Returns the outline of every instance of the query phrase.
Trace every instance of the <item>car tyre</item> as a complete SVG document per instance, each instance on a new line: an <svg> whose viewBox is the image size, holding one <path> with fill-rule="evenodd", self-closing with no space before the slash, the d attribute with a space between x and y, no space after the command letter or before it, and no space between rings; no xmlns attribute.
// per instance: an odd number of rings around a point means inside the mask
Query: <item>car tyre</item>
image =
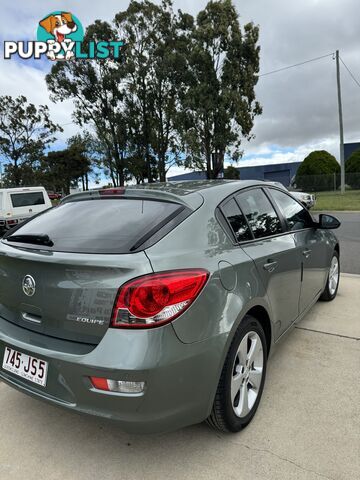
<svg viewBox="0 0 360 480"><path fill-rule="evenodd" d="M249 424L256 412L261 398L266 374L267 354L267 344L263 328L259 321L251 315L246 315L239 325L232 342L225 361L216 393L211 413L206 422L215 429L225 432L238 432Z"/></svg>
<svg viewBox="0 0 360 480"><path fill-rule="evenodd" d="M339 253L335 250L332 257L331 261L325 289L324 290L320 297L320 301L332 301L336 297L339 285L340 277L340 264Z"/></svg>

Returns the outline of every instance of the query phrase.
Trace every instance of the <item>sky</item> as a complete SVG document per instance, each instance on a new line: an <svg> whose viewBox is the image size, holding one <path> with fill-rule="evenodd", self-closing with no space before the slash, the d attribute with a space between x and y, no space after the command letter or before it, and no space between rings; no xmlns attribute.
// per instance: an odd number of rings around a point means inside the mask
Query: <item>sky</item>
<svg viewBox="0 0 360 480"><path fill-rule="evenodd" d="M338 49L342 60L360 83L360 24L357 0L304 0L297 2L286 0L234 0L241 24L251 21L259 25L261 54L259 83L256 88L257 97L263 108L263 114L256 118L254 129L255 139L243 142L244 155L238 166L271 163L283 163L303 160L313 149L326 149L339 159L339 131L335 61L331 55L317 61L269 75L262 75L277 69L329 54ZM129 0L104 0L100 3L82 0L46 2L35 0L0 0L0 44L5 40L35 40L38 22L51 11L60 9L74 13L85 27L97 19L111 21L118 11L126 9ZM76 132L78 127L72 123L72 101L54 104L50 101L44 78L51 67L51 61L34 61L4 60L0 46L0 95L24 95L34 104L49 104L52 119L63 126L64 132L58 136L57 147L61 148L68 137ZM345 142L360 141L360 89L341 63L341 75ZM195 15L207 4L206 0L174 0L174 7ZM169 176L182 173L183 169L174 166L169 172Z"/></svg>

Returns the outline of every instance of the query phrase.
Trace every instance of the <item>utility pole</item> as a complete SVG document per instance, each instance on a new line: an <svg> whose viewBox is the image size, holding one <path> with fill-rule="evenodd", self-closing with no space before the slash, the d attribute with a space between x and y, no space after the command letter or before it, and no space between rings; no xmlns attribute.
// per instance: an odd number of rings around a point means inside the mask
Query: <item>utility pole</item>
<svg viewBox="0 0 360 480"><path fill-rule="evenodd" d="M340 156L341 178L341 194L345 194L345 173L344 150L344 143L343 126L342 103L341 92L340 73L339 54L339 50L336 50L336 60L337 82L338 103L339 117L340 141Z"/></svg>

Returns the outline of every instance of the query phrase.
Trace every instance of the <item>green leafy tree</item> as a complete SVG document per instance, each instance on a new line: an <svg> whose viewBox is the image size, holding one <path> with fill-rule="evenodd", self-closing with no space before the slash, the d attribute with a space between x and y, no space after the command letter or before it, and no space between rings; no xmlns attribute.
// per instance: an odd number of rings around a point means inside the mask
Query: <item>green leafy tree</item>
<svg viewBox="0 0 360 480"><path fill-rule="evenodd" d="M297 170L296 179L296 184L300 189L313 191L320 190L332 190L334 187L334 173L335 175L335 183L337 187L339 183L338 175L340 172L340 166L333 155L324 150L311 152L303 161Z"/></svg>
<svg viewBox="0 0 360 480"><path fill-rule="evenodd" d="M83 47L85 51L90 40L122 40L126 43L121 60L104 59L57 62L46 79L53 100L57 102L72 98L75 107L74 119L81 126L92 123L97 140L97 150L104 169L114 185L122 184L132 176L139 182L165 179L168 168L174 163L192 167L206 167L208 178L215 177L222 169L225 154L230 154L235 161L241 156L240 146L242 138L250 139L254 118L261 110L254 93L259 65L258 28L249 23L241 30L236 11L230 0L211 1L199 15L195 24L192 16L180 11L174 13L171 0L164 0L158 5L149 0L139 1L131 0L127 9L118 13L112 25L98 20L87 28ZM181 153L185 148L187 155L185 160L181 159Z"/></svg>
<svg viewBox="0 0 360 480"><path fill-rule="evenodd" d="M76 142L73 142L69 148L62 150L49 152L41 161L42 183L48 189L56 191L61 191L65 194L70 194L70 186L76 186L78 182L82 177L89 167L89 161L84 154L82 150Z"/></svg>
<svg viewBox="0 0 360 480"><path fill-rule="evenodd" d="M36 107L33 103L28 103L25 96L19 96L16 98L9 96L0 96L0 153L8 163L5 174L6 177L5 182L9 185L18 186L34 183L34 176L32 170L43 155L46 148L55 141L55 133L62 130L60 126L51 121L48 107L43 105Z"/></svg>
<svg viewBox="0 0 360 480"><path fill-rule="evenodd" d="M297 175L301 176L306 175L316 175L338 173L340 172L340 166L335 157L325 150L319 151L314 151L309 154L304 160L298 168Z"/></svg>
<svg viewBox="0 0 360 480"><path fill-rule="evenodd" d="M181 12L174 14L171 0L163 0L161 4L157 5L147 0L140 2L132 0L126 10L118 13L115 18L118 35L126 44L126 49L124 53L124 66L126 73L126 80L127 90L124 94L129 129L128 131L131 150L130 159L136 159L135 164L139 166L140 157L144 158L148 180L153 182L155 173L161 181L165 181L167 171L176 160L179 149L177 130L177 120L179 93L181 87L186 55L185 49L179 48L183 29L187 29L187 25L184 21L185 16ZM154 172L154 158L156 162L157 172Z"/></svg>
<svg viewBox="0 0 360 480"><path fill-rule="evenodd" d="M236 179L236 180L240 179L240 174L239 169L233 166L228 166L224 171L224 178L227 179Z"/></svg>
<svg viewBox="0 0 360 480"><path fill-rule="evenodd" d="M124 71L120 61L111 59L98 59L94 60L78 60L74 62L56 62L51 69L51 73L46 76L46 81L53 101L57 102L71 99L74 103L74 119L81 126L88 124L92 124L97 137L101 139L102 149L106 154L109 169L113 180L116 184L123 185L125 178L126 151L127 147L125 121L123 113L123 95L120 87L124 76ZM99 41L104 40L109 41L118 39L115 31L109 23L98 20L87 28L83 44L83 50L86 51L89 41L94 40Z"/></svg>
<svg viewBox="0 0 360 480"><path fill-rule="evenodd" d="M346 183L352 187L350 188L356 189L360 189L360 149L352 153L345 163Z"/></svg>
<svg viewBox="0 0 360 480"><path fill-rule="evenodd" d="M69 139L67 143L71 154L75 155L78 160L78 163L75 167L75 172L80 174L79 177L81 181L83 190L89 190L89 177L91 173L93 173L94 154L93 147L93 139L89 132L85 132L82 134L77 134L73 136Z"/></svg>
<svg viewBox="0 0 360 480"><path fill-rule="evenodd" d="M41 163L41 161L36 161L29 163L23 163L15 167L10 163L4 165L4 172L2 178L2 186L10 188L16 186L15 178L21 178L21 186L43 185L42 181L42 177L39 166Z"/></svg>
<svg viewBox="0 0 360 480"><path fill-rule="evenodd" d="M125 106L127 122L129 127L131 150L131 157L136 159L143 158L145 163L148 180L152 183L151 164L152 103L149 84L152 58L148 50L154 42L155 33L154 28L155 19L160 7L148 1L142 2L131 1L127 9L118 13L115 17L118 37L122 39L126 45L124 52L124 67L126 83Z"/></svg>
<svg viewBox="0 0 360 480"><path fill-rule="evenodd" d="M257 45L259 33L258 27L250 22L241 28L236 10L231 0L210 1L205 8L198 14L191 38L191 42L188 46L188 87L182 101L182 135L187 154L185 166L206 169L207 178L216 178L223 168L224 156L228 153L236 162L242 154L240 147L242 138L250 140L255 116L260 114L262 110L256 99L254 88L258 80L260 46Z"/></svg>

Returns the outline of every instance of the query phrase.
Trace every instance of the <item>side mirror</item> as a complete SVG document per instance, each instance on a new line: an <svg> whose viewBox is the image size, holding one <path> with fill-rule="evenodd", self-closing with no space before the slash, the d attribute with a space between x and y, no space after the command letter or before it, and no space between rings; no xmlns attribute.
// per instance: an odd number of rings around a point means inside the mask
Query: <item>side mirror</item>
<svg viewBox="0 0 360 480"><path fill-rule="evenodd" d="M324 214L320 214L319 217L319 228L322 229L335 229L339 228L341 224L339 220L333 216L332 215Z"/></svg>

